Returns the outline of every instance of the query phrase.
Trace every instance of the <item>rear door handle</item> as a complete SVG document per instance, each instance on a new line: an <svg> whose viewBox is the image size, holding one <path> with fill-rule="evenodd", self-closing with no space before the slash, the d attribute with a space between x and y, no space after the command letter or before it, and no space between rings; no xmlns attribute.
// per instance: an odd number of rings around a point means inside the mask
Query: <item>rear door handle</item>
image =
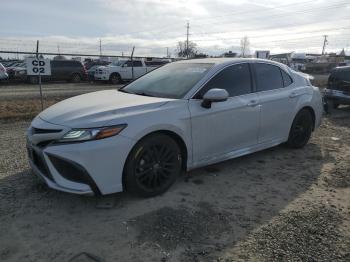
<svg viewBox="0 0 350 262"><path fill-rule="evenodd" d="M247 105L247 106L254 107L258 105L258 101L256 100L251 100Z"/></svg>

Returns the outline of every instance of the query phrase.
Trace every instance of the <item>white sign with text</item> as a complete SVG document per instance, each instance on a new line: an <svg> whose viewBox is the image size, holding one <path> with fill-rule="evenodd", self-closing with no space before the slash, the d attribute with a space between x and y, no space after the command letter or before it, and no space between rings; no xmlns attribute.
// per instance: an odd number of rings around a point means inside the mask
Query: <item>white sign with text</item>
<svg viewBox="0 0 350 262"><path fill-rule="evenodd" d="M50 61L49 59L33 58L26 58L26 61L27 75L51 75L51 68Z"/></svg>

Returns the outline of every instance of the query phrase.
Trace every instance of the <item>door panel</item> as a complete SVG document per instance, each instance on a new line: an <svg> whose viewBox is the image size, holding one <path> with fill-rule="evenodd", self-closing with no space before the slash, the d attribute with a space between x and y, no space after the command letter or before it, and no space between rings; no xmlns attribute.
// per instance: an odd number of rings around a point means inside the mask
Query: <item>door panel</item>
<svg viewBox="0 0 350 262"><path fill-rule="evenodd" d="M264 63L254 63L254 73L256 81L257 91L259 101L261 108L259 139L258 138L259 143L269 142L273 140L287 139L289 132L290 125L293 119L294 109L296 98L292 95L294 87L292 80L282 69L275 65Z"/></svg>
<svg viewBox="0 0 350 262"><path fill-rule="evenodd" d="M201 161L253 145L257 144L258 134L259 113L260 109L258 102L258 96L255 94L249 94L230 98L224 102L212 103L211 108L207 109L201 106L202 100L193 99L189 101L189 109L191 114L192 130L193 152L194 162Z"/></svg>
<svg viewBox="0 0 350 262"><path fill-rule="evenodd" d="M293 115L295 104L296 98L289 97L292 92L290 88L280 89L267 91L258 93L260 106L261 106L261 116L259 138L259 143L267 142L272 140L279 139L286 139L289 133L290 125L293 119Z"/></svg>

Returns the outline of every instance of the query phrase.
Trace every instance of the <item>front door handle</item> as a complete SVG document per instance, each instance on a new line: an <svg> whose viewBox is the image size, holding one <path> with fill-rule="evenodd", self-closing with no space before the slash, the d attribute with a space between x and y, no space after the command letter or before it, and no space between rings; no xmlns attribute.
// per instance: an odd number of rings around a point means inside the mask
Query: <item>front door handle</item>
<svg viewBox="0 0 350 262"><path fill-rule="evenodd" d="M247 105L247 106L254 107L258 105L258 101L256 100L251 100Z"/></svg>

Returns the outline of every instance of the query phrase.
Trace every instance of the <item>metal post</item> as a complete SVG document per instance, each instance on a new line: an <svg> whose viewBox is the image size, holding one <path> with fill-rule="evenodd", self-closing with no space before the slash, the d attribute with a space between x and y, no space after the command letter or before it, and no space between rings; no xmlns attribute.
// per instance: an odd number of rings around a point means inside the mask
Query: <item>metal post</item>
<svg viewBox="0 0 350 262"><path fill-rule="evenodd" d="M42 87L41 74L40 69L39 72L39 88L40 92L41 106L41 107L42 112L44 108L43 103ZM39 40L37 40L36 55L36 57L39 61L39 52L38 54L39 48Z"/></svg>
<svg viewBox="0 0 350 262"><path fill-rule="evenodd" d="M132 80L134 80L134 73L133 58L135 46L133 46L132 53L131 52L131 57L132 71Z"/></svg>
<svg viewBox="0 0 350 262"><path fill-rule="evenodd" d="M187 27L186 42L186 57L188 60L189 56L189 22L187 22Z"/></svg>

